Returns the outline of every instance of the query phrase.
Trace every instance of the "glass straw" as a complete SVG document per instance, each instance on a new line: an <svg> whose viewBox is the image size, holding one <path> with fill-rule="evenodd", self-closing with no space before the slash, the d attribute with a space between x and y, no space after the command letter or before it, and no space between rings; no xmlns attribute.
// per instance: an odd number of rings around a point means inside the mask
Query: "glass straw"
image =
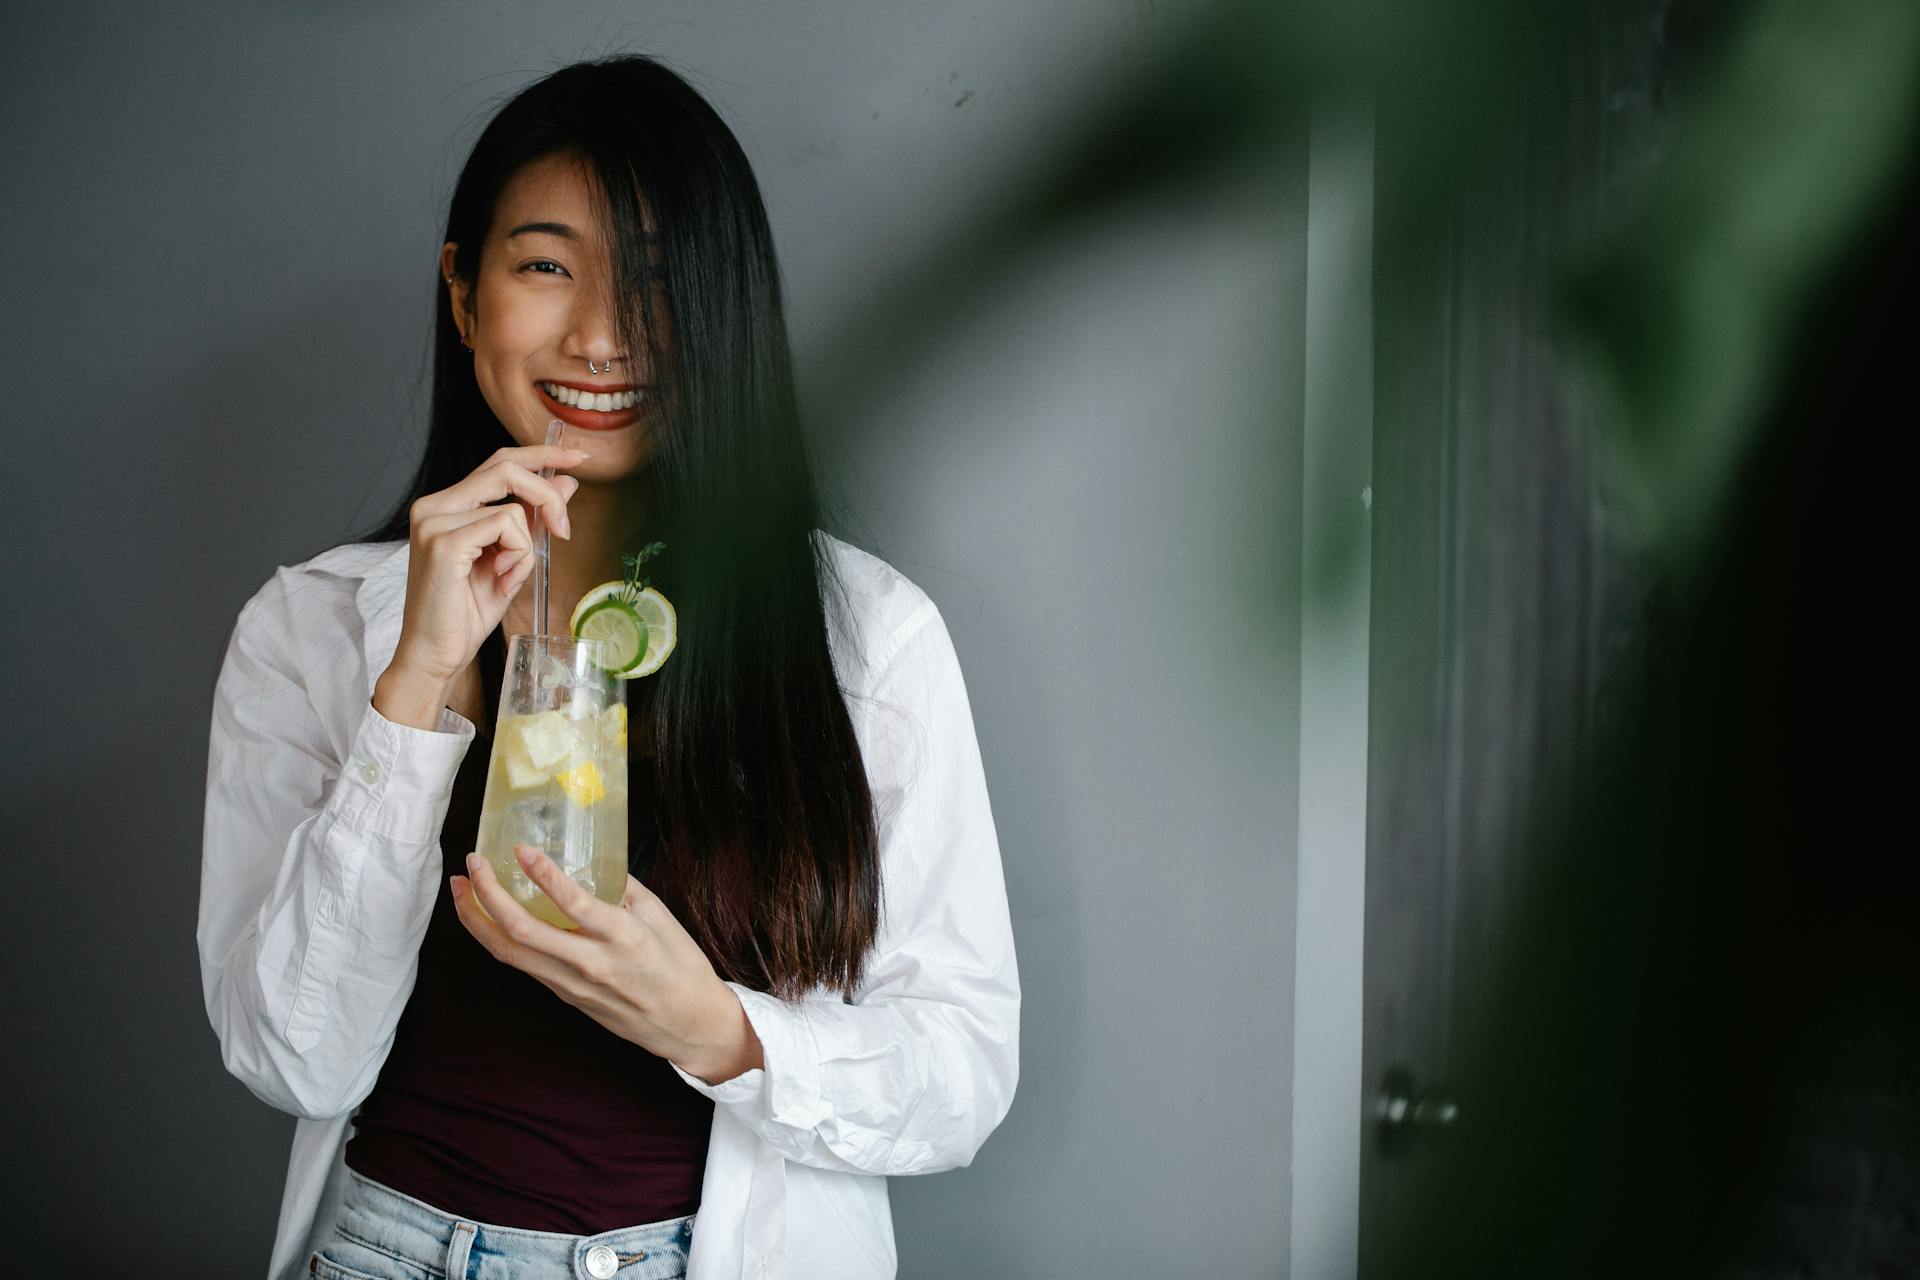
<svg viewBox="0 0 1920 1280"><path fill-rule="evenodd" d="M536 543L535 561L532 573L534 595L533 604L533 633L536 637L547 635L548 594L548 573L550 557L550 526L544 512L540 517ZM560 445L564 425L559 419L551 419L548 425L545 443L550 447ZM541 476L550 481L554 474L554 467L548 466L541 469Z"/></svg>

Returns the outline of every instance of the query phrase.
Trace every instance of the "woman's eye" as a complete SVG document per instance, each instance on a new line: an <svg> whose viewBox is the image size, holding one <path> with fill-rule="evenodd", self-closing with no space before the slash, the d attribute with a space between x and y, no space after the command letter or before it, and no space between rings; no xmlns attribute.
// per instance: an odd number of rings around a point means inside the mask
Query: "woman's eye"
<svg viewBox="0 0 1920 1280"><path fill-rule="evenodd" d="M520 270L524 272L531 271L539 267L553 267L561 274L566 274L564 269L557 264L548 260L538 260L523 265ZM548 272L537 272L543 274L552 274Z"/></svg>

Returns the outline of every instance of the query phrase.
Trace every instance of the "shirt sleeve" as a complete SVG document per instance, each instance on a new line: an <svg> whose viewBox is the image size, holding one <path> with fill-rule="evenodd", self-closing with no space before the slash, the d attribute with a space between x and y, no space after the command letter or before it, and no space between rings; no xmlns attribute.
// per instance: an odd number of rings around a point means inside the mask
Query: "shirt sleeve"
<svg viewBox="0 0 1920 1280"><path fill-rule="evenodd" d="M1018 1078L1019 980L1000 854L967 694L950 636L934 604L926 599L909 619L867 702L870 728L862 747L881 825L883 909L878 941L858 998L812 997L796 1006L730 981L762 1044L765 1066L711 1085L675 1066L679 1077L737 1117L789 1160L831 1170L881 1175L927 1174L967 1165L1010 1109Z"/></svg>
<svg viewBox="0 0 1920 1280"><path fill-rule="evenodd" d="M337 634L339 615L311 602L317 593L288 588L297 571L281 569L241 611L227 645L212 704L197 932L204 1002L227 1069L264 1102L298 1116L319 1120L347 1113L371 1091L417 973L418 953L439 887L438 836L459 764L476 731L471 722L446 709L435 732L389 722L364 698L359 671L345 674L355 692L327 697L317 657L340 654L313 639ZM357 717L342 755L317 709L343 706Z"/></svg>

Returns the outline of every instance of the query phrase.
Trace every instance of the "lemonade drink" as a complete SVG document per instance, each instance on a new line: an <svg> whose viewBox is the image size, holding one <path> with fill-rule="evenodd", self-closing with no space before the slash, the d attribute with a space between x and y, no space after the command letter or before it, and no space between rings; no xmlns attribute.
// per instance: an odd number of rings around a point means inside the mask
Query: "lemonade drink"
<svg viewBox="0 0 1920 1280"><path fill-rule="evenodd" d="M514 636L494 737L477 834L477 852L488 860L499 882L531 913L562 928L576 927L520 867L514 846L525 843L543 849L560 870L603 901L616 904L623 899L628 865L627 723L622 686L584 658L574 662L564 649L576 641L544 636L536 647L530 637Z"/></svg>

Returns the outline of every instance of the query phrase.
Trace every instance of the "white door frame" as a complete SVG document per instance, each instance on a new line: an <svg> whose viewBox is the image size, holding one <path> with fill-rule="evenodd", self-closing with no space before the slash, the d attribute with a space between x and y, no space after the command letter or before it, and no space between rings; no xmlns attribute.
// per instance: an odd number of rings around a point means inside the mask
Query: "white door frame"
<svg viewBox="0 0 1920 1280"><path fill-rule="evenodd" d="M1366 1089L1361 1076L1367 785L1373 338L1372 280L1374 125L1367 105L1315 102L1310 125L1307 236L1299 778L1288 1272L1292 1280L1354 1280L1357 1269L1361 1149Z"/></svg>

